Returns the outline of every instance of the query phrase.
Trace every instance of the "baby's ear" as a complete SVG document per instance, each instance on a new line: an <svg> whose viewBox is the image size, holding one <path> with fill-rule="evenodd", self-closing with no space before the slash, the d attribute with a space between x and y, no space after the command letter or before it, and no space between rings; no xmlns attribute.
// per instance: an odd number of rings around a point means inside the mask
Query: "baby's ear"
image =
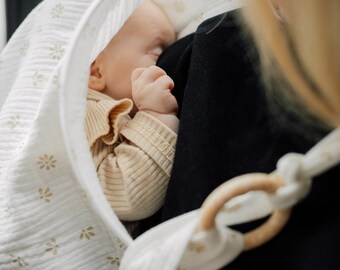
<svg viewBox="0 0 340 270"><path fill-rule="evenodd" d="M104 90L106 85L105 82L103 74L103 69L101 61L97 58L91 65L90 70L90 75L88 83L88 87L91 89L98 91L102 91Z"/></svg>

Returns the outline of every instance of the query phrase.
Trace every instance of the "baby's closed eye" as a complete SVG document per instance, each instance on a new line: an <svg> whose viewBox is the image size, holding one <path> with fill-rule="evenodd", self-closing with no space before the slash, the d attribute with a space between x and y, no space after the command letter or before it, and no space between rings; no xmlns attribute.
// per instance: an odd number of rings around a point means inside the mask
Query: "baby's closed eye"
<svg viewBox="0 0 340 270"><path fill-rule="evenodd" d="M158 59L158 58L163 51L163 50L162 46L158 45L160 46L155 46L151 48L151 49L147 51L147 54L149 54L153 56L157 59Z"/></svg>

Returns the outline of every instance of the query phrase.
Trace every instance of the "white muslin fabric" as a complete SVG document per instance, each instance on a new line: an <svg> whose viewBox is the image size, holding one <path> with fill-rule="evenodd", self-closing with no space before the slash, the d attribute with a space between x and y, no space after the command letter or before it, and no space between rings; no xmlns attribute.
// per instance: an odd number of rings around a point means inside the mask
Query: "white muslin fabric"
<svg viewBox="0 0 340 270"><path fill-rule="evenodd" d="M50 1L46 0L34 9L12 37L0 56L0 102L1 106L0 123L0 269L17 269L23 267L29 269L118 269L121 256L132 240L121 223L111 209L100 188L89 151L83 126L87 88L86 83L92 48L100 29L106 18L114 17L117 30L140 1L93 1L89 0L67 1Z"/></svg>
<svg viewBox="0 0 340 270"><path fill-rule="evenodd" d="M0 269L118 269L124 251L133 241L109 205L100 187L89 151L83 124L85 114L88 73L90 63L107 44L135 8L143 0L45 0L34 9L16 31L0 55L0 244ZM177 257L171 263L175 270ZM190 13L182 12L180 16L186 17ZM160 264L155 268L163 269ZM183 28L176 26L179 32ZM184 235L190 236L184 229ZM183 228L191 227L184 224Z"/></svg>
<svg viewBox="0 0 340 270"><path fill-rule="evenodd" d="M193 269L198 270L213 269L217 269L229 263L240 254L243 248L243 236L239 233L228 228L222 223L218 223L215 228L206 232L196 232L200 216L200 211L196 210L180 216L179 216L153 228L136 239L133 244L129 247L122 260L121 269L146 270L161 269L165 270L182 269Z"/></svg>

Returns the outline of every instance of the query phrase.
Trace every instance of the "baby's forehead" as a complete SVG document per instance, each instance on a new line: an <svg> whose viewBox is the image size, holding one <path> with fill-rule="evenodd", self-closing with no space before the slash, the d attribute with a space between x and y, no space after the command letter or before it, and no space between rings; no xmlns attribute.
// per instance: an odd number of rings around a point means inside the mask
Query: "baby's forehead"
<svg viewBox="0 0 340 270"><path fill-rule="evenodd" d="M171 25L171 24L167 15L166 14L157 4L150 0L145 0L134 10L127 20L140 25L140 24L157 23L161 25Z"/></svg>
<svg viewBox="0 0 340 270"><path fill-rule="evenodd" d="M147 5L139 7L133 12L122 27L121 30L124 31L124 29L129 33L138 35L145 35L145 37L152 35L154 36L156 35L161 37L166 36L174 36L175 32L174 28L163 11L154 4L152 5Z"/></svg>
<svg viewBox="0 0 340 270"><path fill-rule="evenodd" d="M167 47L175 41L176 37L175 29L169 21L165 13L155 4L151 5L147 2L137 7L134 12L130 15L122 26L109 42L105 49L111 53L112 51L117 49L117 46L122 46L121 44L125 44L120 49L122 50L130 48L145 47L148 49L152 46L156 46Z"/></svg>

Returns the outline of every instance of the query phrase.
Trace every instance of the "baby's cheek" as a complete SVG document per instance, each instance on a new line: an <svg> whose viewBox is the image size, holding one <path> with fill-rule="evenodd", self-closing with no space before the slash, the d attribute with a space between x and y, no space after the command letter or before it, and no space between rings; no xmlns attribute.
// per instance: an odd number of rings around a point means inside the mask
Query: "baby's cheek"
<svg viewBox="0 0 340 270"><path fill-rule="evenodd" d="M147 66L149 67L153 65L156 65L157 59L158 61L159 56L150 54L149 57L149 63L151 63Z"/></svg>

